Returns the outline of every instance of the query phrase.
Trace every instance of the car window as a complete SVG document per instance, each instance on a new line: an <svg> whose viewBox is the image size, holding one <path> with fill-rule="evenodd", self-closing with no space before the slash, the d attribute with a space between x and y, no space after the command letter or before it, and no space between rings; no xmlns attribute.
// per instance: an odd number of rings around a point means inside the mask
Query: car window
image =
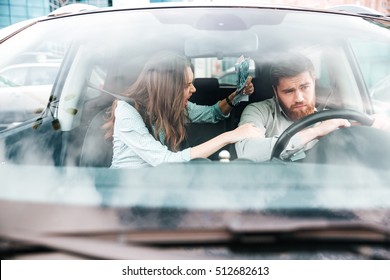
<svg viewBox="0 0 390 280"><path fill-rule="evenodd" d="M349 41L357 59L358 64L366 85L375 105L377 111L388 111L387 104L390 100L390 56L389 58L390 50L389 42L385 38L371 39L358 39L354 38ZM387 23L388 29L390 25Z"/></svg>
<svg viewBox="0 0 390 280"><path fill-rule="evenodd" d="M12 84L19 86L22 86L26 84L26 83L28 68L15 68L11 69L5 70L0 73L2 79L8 81L9 81L9 86Z"/></svg>
<svg viewBox="0 0 390 280"><path fill-rule="evenodd" d="M44 64L24 64L14 65L0 72L0 76L4 79L9 81L17 85L21 86L44 85L52 85L54 82L58 72L59 66L60 64L56 63L51 66L47 66Z"/></svg>
<svg viewBox="0 0 390 280"><path fill-rule="evenodd" d="M30 67L28 75L27 80L25 85L53 85L58 73L59 65L57 65L57 67L44 66L40 67Z"/></svg>
<svg viewBox="0 0 390 280"><path fill-rule="evenodd" d="M42 38L42 29L32 26L29 35L31 39L27 39L17 33L12 39L19 41L17 48L9 45L7 40L2 44L3 50L6 54L0 63L0 81L4 86L0 87L0 96L3 106L9 108L2 116L4 126L11 126L25 122L30 122L36 120L47 106L52 89L60 69L61 61L65 54L66 44L60 36L55 35Z"/></svg>
<svg viewBox="0 0 390 280"><path fill-rule="evenodd" d="M231 86L236 86L237 82L237 74L235 69L235 65L240 57L226 57L221 59L215 58L195 58L191 60L194 66L194 74L195 78L208 78L213 77L218 79L220 85ZM255 78L255 63L252 58L250 61L250 75Z"/></svg>

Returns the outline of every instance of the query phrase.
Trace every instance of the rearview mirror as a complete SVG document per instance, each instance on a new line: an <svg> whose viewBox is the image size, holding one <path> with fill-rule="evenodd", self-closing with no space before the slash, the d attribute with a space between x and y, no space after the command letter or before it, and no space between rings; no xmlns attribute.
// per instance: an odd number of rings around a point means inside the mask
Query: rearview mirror
<svg viewBox="0 0 390 280"><path fill-rule="evenodd" d="M227 55L232 56L239 56L242 54L246 53L254 52L258 50L258 36L253 33L247 33L240 31L236 31L232 32L207 32L207 36L202 36L194 37L190 38L185 41L185 55L192 58L197 57L205 57L209 56L222 58Z"/></svg>

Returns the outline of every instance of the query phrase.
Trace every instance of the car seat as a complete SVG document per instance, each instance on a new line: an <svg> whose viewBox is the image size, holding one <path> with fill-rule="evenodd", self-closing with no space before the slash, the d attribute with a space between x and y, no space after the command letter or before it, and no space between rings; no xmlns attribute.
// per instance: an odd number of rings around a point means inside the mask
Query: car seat
<svg viewBox="0 0 390 280"><path fill-rule="evenodd" d="M193 84L196 89L196 92L191 96L190 101L199 105L213 105L220 100L226 97L220 92L219 87L219 83L217 78L195 78Z"/></svg>
<svg viewBox="0 0 390 280"><path fill-rule="evenodd" d="M89 125L85 135L81 150L79 164L80 166L95 167L108 167L111 165L113 150L113 145L111 139L106 139L105 136L106 131L102 127L106 120L107 110L108 112L109 108L107 108L100 111L92 120Z"/></svg>
<svg viewBox="0 0 390 280"><path fill-rule="evenodd" d="M229 120L223 120L217 123L189 123L187 126L187 141L190 146L195 146L207 141L216 136L227 131L229 128L228 124ZM213 105L219 101L226 97L220 89L218 79L214 78L196 78L194 81L194 85L197 91L191 96L190 101L199 105ZM220 151L224 149L228 149L231 154L235 155L235 151L231 151L233 147L229 146L223 148L218 151L210 156L209 159L214 160L219 160L218 155Z"/></svg>
<svg viewBox="0 0 390 280"><path fill-rule="evenodd" d="M79 166L108 167L111 165L113 149L112 139L105 139L106 130L102 126L107 120L107 112L111 109L111 105L115 97L109 94L109 92L116 94L122 93L129 85L129 80L122 76L114 74L107 78L104 87L105 92L101 91L101 95L97 98L88 102L84 106L84 112L86 116L88 124L86 130L79 157Z"/></svg>

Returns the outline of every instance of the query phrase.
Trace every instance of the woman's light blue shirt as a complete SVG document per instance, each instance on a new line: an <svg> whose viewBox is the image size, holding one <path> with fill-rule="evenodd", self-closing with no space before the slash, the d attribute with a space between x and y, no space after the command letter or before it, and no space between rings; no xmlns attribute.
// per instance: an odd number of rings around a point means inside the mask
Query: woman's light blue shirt
<svg viewBox="0 0 390 280"><path fill-rule="evenodd" d="M181 151L175 152L170 151L167 146L154 138L150 133L138 111L131 105L124 101L118 101L115 113L115 119L113 135L113 151L112 168L136 168L144 166L156 166L165 162L182 162L190 160L190 147ZM212 106L204 106L188 102L188 112L190 121L200 123L215 123L223 119L229 117L223 114L218 105L219 102Z"/></svg>

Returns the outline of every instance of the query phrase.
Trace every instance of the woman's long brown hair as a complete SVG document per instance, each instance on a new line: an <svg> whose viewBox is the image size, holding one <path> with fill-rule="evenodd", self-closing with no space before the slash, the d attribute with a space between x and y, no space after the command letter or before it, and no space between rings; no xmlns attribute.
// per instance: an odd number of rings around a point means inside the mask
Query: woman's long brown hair
<svg viewBox="0 0 390 280"><path fill-rule="evenodd" d="M171 53L165 52L153 56L146 64L134 84L133 83L123 95L134 100L135 108L141 115L147 127L153 128L151 132L155 139L159 140L159 132L163 132L165 136L165 143L171 151L178 151L181 142L185 139L186 135L185 125L186 125L188 116L185 104L184 90L188 79L186 68L191 66L190 62L183 56ZM115 111L117 100L115 100L112 105L109 119L103 127L107 130L106 138L112 137L115 118Z"/></svg>

